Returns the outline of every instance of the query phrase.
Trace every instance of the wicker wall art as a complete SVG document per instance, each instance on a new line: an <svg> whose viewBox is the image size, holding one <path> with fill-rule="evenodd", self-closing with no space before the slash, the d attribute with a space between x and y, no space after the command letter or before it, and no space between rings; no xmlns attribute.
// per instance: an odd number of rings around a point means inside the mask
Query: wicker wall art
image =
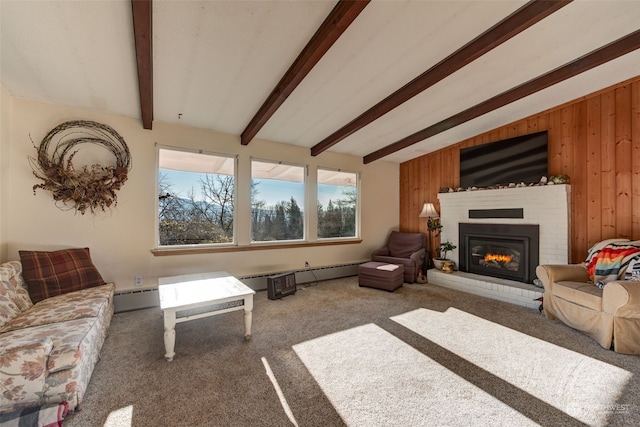
<svg viewBox="0 0 640 427"><path fill-rule="evenodd" d="M94 215L98 210L105 211L117 204L116 191L120 189L127 179L131 166L131 158L129 150L123 138L110 126L96 122L79 120L65 122L52 129L43 139L37 149L37 159L29 158L34 175L43 182L33 186L34 196L38 189L51 191L57 206L64 210L74 210L84 215L88 211ZM82 144L96 144L111 152L115 158L115 165L104 166L96 164L76 169L72 161Z"/></svg>

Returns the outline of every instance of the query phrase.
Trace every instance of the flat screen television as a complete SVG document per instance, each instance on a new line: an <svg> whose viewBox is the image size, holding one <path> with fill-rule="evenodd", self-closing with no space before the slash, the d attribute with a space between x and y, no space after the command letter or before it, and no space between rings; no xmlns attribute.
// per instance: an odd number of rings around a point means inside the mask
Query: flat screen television
<svg viewBox="0 0 640 427"><path fill-rule="evenodd" d="M466 148L460 150L460 186L464 188L473 187L485 187L524 182L528 183L537 182L544 176L548 174L548 133L544 131Z"/></svg>

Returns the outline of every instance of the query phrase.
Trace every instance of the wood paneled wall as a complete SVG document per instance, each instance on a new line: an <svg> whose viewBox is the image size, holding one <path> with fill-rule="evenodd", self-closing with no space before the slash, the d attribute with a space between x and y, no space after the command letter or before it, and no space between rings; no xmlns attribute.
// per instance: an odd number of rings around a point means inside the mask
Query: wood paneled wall
<svg viewBox="0 0 640 427"><path fill-rule="evenodd" d="M625 82L445 148L401 164L400 169L400 230L408 232L426 232L426 219L417 218L424 202L433 202L440 212L437 196L440 187L457 187L459 183L459 152L462 148L544 130L549 132L549 175L565 174L569 176L572 190L571 244L572 250L570 256L572 262L582 262L589 247L600 240L616 237L640 239L640 76Z"/></svg>

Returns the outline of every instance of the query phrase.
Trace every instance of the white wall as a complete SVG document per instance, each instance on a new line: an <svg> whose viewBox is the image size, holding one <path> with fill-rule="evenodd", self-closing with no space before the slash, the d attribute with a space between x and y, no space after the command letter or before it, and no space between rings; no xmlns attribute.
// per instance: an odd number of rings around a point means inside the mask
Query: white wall
<svg viewBox="0 0 640 427"><path fill-rule="evenodd" d="M133 288L133 276L144 275L145 287L157 285L157 277L222 269L239 276L302 269L306 260L313 266L324 266L367 260L371 250L383 245L390 230L399 228L399 166L394 163L379 161L364 166L360 157L328 153L312 158L307 149L257 139L247 146L241 146L238 136L171 124L154 122L152 131L142 129L140 120L95 111L41 103L14 97L11 104L9 142L2 131L2 150L8 145L8 164L2 163L2 177L10 176L7 207L3 205L0 214L8 228L0 243L7 246L1 260L17 259L19 249L53 250L69 247L90 247L94 262L106 280L115 281L119 290ZM190 255L155 256L150 252L154 248L155 182L155 143L163 145L186 147L239 155L239 172L238 185L240 189L249 184L248 165L251 157L308 164L312 171L318 166L361 172L361 244ZM128 180L118 195L118 206L108 214L82 215L57 209L50 193L40 190L34 195L31 187L39 182L33 175L27 158L36 154L35 148L47 132L64 121L77 119L92 120L110 125L126 140L132 155L132 168ZM240 192L237 222L239 244L247 244L249 237L248 199L242 200ZM3 102L2 121L6 122Z"/></svg>
<svg viewBox="0 0 640 427"><path fill-rule="evenodd" d="M4 212L7 205L8 193L8 170L9 134L11 114L11 97L2 84L0 84L0 260L4 258L7 251L7 231L6 216Z"/></svg>
<svg viewBox="0 0 640 427"><path fill-rule="evenodd" d="M8 159L11 111L11 104L12 98L1 83L0 85L0 260L4 260L7 250L7 223L5 210L8 205L8 191L9 187L8 166L9 164Z"/></svg>

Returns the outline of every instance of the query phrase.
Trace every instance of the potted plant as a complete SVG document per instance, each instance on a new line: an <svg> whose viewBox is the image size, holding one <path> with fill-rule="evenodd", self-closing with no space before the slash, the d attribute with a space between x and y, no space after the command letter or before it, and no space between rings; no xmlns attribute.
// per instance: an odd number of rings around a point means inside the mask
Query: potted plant
<svg viewBox="0 0 640 427"><path fill-rule="evenodd" d="M441 255L440 259L444 260L448 260L447 257L447 252L452 251L457 248L457 246L452 244L452 242L448 241L448 240L440 244L440 251Z"/></svg>
<svg viewBox="0 0 640 427"><path fill-rule="evenodd" d="M439 245L439 249L440 257L433 259L434 266L441 271L445 261L451 261L447 259L447 253L457 248L458 247L448 240L443 242Z"/></svg>

